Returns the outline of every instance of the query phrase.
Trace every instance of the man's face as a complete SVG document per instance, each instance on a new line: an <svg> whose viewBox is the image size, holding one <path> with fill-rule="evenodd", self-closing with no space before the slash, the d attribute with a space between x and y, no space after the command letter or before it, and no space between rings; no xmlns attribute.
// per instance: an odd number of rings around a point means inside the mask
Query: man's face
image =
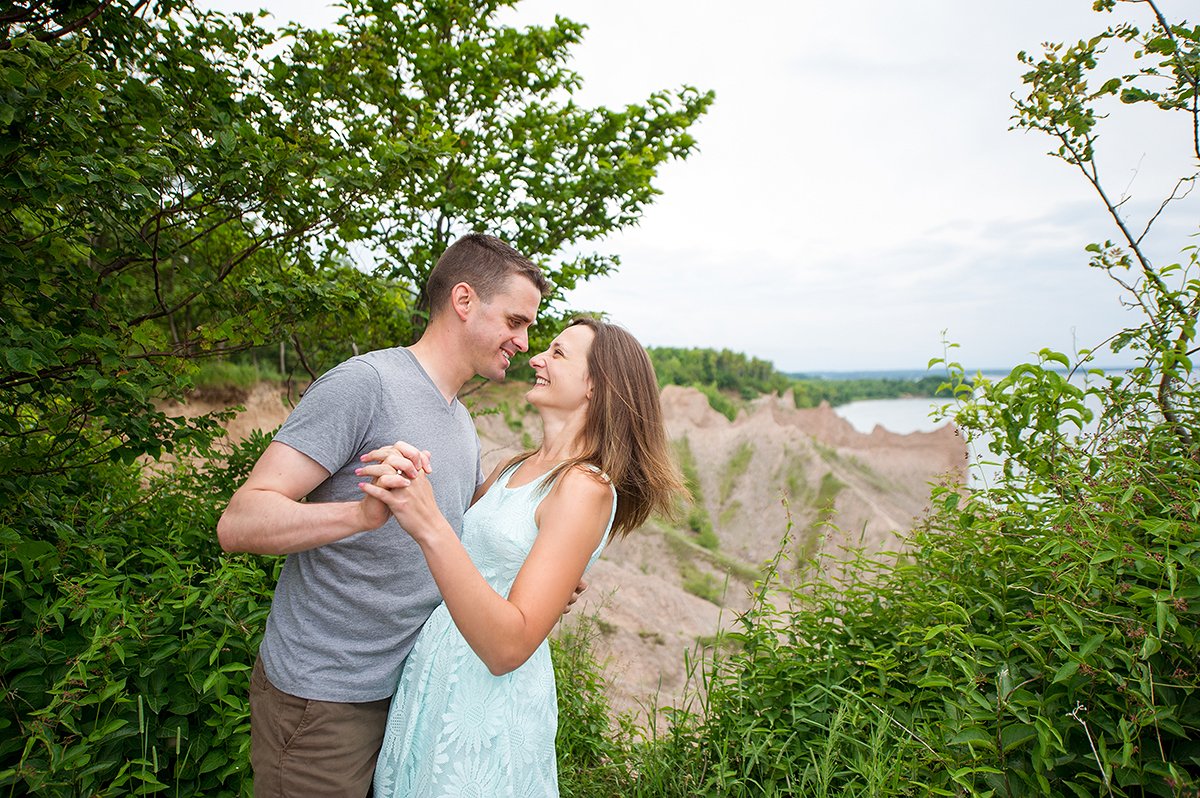
<svg viewBox="0 0 1200 798"><path fill-rule="evenodd" d="M519 275L510 275L501 290L491 297L490 301L482 301L468 319L468 334L474 372L490 380L503 380L511 359L516 353L528 351L528 329L533 322L541 299L541 294L531 281Z"/></svg>

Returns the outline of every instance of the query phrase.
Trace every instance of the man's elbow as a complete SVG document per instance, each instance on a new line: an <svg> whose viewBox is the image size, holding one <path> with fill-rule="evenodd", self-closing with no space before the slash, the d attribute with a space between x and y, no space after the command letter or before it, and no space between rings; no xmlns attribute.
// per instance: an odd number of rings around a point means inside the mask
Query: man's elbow
<svg viewBox="0 0 1200 798"><path fill-rule="evenodd" d="M222 550L230 553L242 551L237 539L235 512L228 506L219 519L217 525L217 537Z"/></svg>

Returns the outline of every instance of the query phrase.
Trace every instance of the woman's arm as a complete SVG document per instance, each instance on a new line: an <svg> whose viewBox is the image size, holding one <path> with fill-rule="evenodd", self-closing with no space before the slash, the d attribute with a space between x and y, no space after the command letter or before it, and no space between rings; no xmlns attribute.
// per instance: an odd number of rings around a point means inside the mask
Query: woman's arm
<svg viewBox="0 0 1200 798"><path fill-rule="evenodd" d="M597 475L575 467L561 476L537 510L539 532L507 598L497 594L479 573L453 530L438 511L427 479L419 478L410 487L392 491L373 484L361 484L362 491L387 503L403 528L419 543L453 620L465 639L493 674L500 675L519 668L545 639L575 591L589 559L605 531L612 508L612 488Z"/></svg>

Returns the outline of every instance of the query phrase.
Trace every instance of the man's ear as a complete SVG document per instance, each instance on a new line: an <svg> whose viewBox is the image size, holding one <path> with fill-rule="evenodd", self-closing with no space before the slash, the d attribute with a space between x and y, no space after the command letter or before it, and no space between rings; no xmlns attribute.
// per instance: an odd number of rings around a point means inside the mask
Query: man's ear
<svg viewBox="0 0 1200 798"><path fill-rule="evenodd" d="M465 321L476 301L476 296L474 291L468 283L464 282L459 282L452 287L450 293L450 299L453 310L460 319Z"/></svg>

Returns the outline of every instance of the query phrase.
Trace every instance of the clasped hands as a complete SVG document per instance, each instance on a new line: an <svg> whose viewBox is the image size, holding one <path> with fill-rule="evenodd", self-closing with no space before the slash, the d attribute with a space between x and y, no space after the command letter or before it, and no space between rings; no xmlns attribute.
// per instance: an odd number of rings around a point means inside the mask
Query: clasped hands
<svg viewBox="0 0 1200 798"><path fill-rule="evenodd" d="M379 448L365 454L359 459L368 464L355 470L357 475L372 478L370 482L359 483L359 487L366 495L363 500L364 516L373 520L378 519L372 528L380 527L386 520L389 512L396 518L402 528L420 544L424 536L436 534L437 522L446 523L435 501L431 485L426 475L432 472L431 453L399 440L393 445ZM562 613L568 613L589 584L582 579L572 593Z"/></svg>
<svg viewBox="0 0 1200 798"><path fill-rule="evenodd" d="M397 519L403 529L420 542L421 535L430 533L439 519L444 520L436 503L432 488L426 475L432 472L431 454L403 441L373 450L360 458L366 465L355 470L357 475L371 478L370 482L359 483L360 490L366 495L363 500L363 513L368 522L377 521L372 529L383 524L389 513Z"/></svg>

